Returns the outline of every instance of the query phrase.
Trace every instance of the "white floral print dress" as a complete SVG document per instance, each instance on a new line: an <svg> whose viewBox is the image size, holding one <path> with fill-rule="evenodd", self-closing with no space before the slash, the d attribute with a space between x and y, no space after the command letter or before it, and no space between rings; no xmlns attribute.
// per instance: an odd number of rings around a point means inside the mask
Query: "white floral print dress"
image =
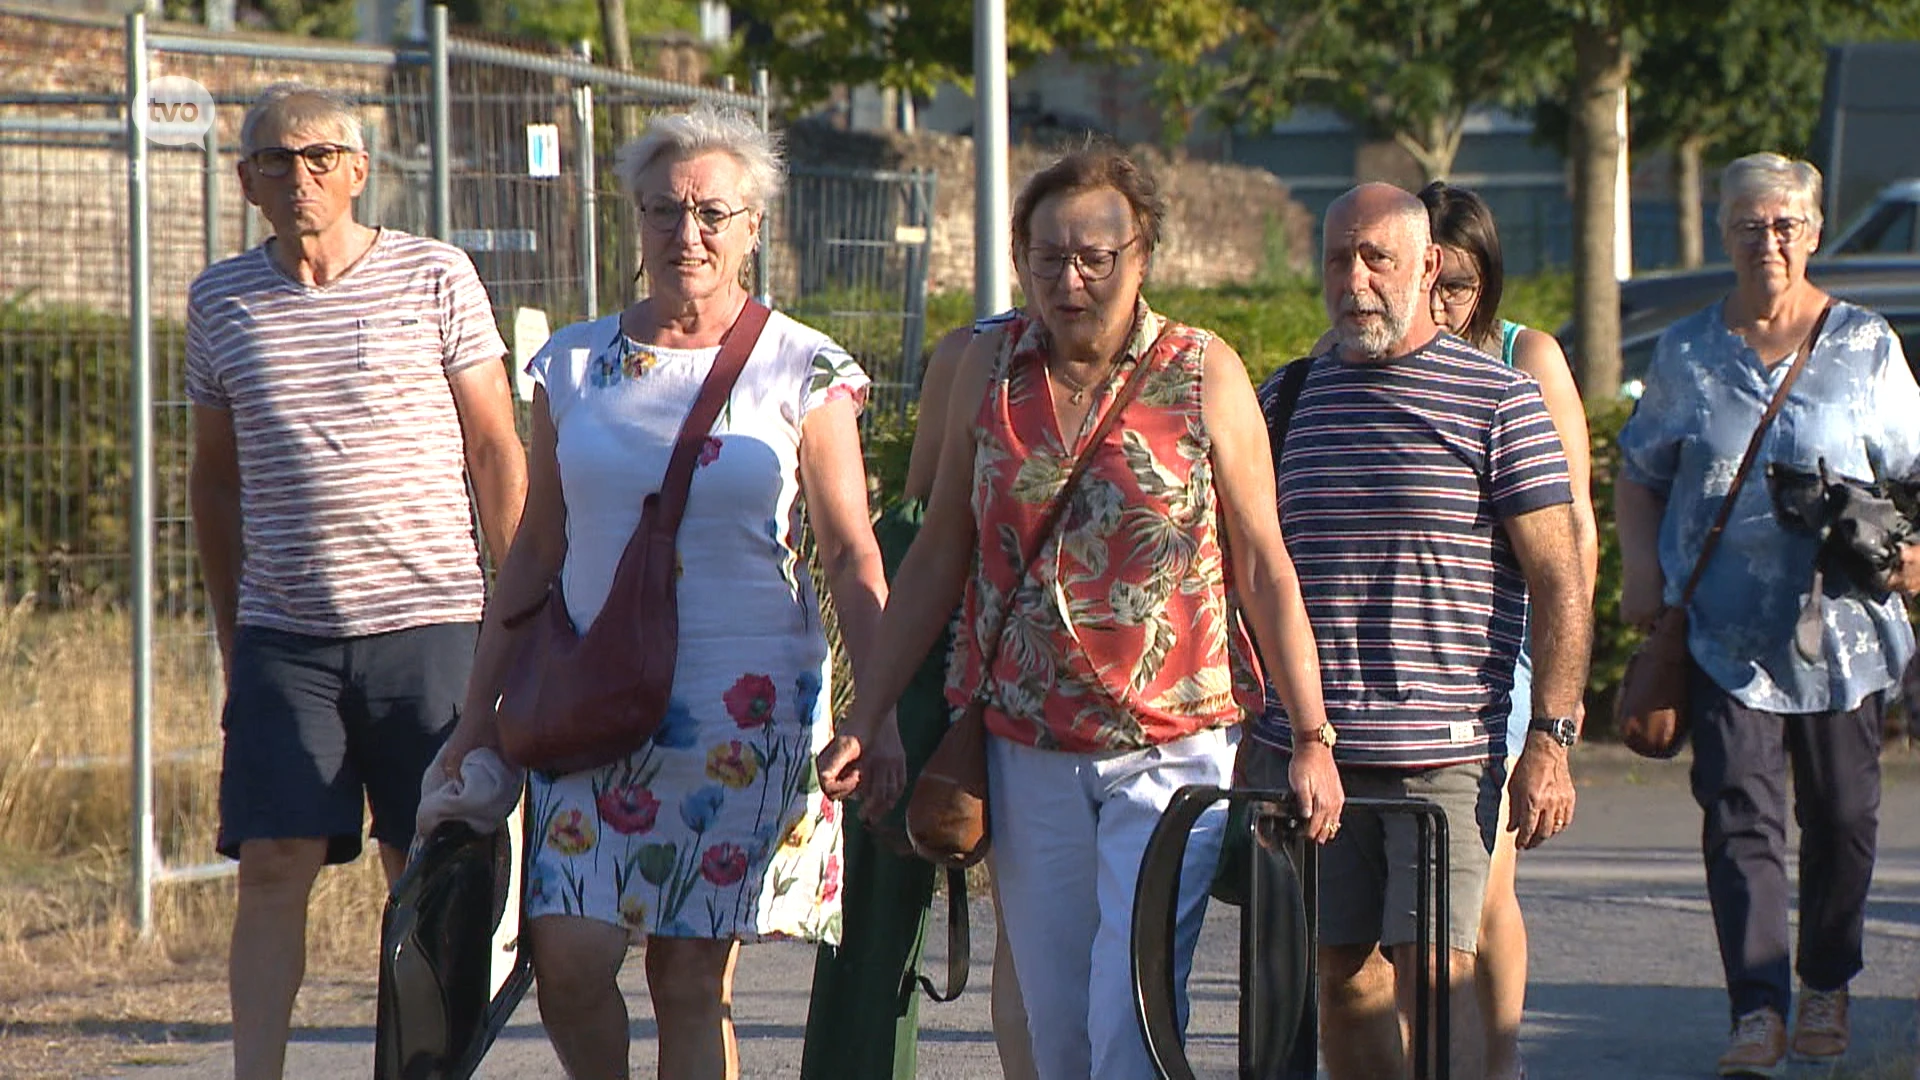
<svg viewBox="0 0 1920 1080"><path fill-rule="evenodd" d="M869 377L828 337L776 312L769 321L698 460L680 533L679 645L670 715L648 746L628 758L588 773L533 776L527 914L585 916L653 936L838 941L841 875L840 809L819 792L812 758L830 737L828 648L807 569L799 556L798 445L807 412L842 395L863 404ZM556 429L569 543L561 578L569 613L582 629L597 615L647 495L658 490L676 434L718 352L639 346L620 333L617 315L559 330L528 364L544 390Z"/></svg>

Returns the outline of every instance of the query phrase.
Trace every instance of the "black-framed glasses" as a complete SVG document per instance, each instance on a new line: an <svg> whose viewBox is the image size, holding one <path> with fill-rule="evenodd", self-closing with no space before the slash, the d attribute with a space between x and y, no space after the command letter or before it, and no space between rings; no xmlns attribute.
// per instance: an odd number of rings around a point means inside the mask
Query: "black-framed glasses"
<svg viewBox="0 0 1920 1080"><path fill-rule="evenodd" d="M748 211L750 207L735 208L717 198L695 202L675 202L664 200L656 200L643 203L640 209L643 225L655 232L667 235L678 230L686 215L692 215L702 235L713 236L724 232L737 216Z"/></svg>
<svg viewBox="0 0 1920 1080"><path fill-rule="evenodd" d="M1069 251L1031 247L1027 253L1028 270L1037 280L1051 281L1061 278L1069 265L1075 267L1083 281L1096 282L1110 277L1116 270L1121 253L1139 240L1138 234L1117 248L1102 248L1090 247Z"/></svg>
<svg viewBox="0 0 1920 1080"><path fill-rule="evenodd" d="M276 179L286 177L291 173L296 158L303 160L309 175L319 176L330 173L338 166L345 155L357 152L355 148L337 143L317 143L298 148L279 146L259 149L248 155L248 160L254 170L264 177Z"/></svg>
<svg viewBox="0 0 1920 1080"><path fill-rule="evenodd" d="M1805 217L1785 216L1770 220L1750 219L1733 222L1729 230L1739 243L1752 247L1762 246L1770 235L1775 238L1783 245L1793 244L1807 236L1811 229L1811 220Z"/></svg>
<svg viewBox="0 0 1920 1080"><path fill-rule="evenodd" d="M1482 288L1481 281L1470 279L1457 279L1449 280L1444 278L1436 281L1433 290L1433 299L1447 306L1460 306L1471 302L1478 296Z"/></svg>

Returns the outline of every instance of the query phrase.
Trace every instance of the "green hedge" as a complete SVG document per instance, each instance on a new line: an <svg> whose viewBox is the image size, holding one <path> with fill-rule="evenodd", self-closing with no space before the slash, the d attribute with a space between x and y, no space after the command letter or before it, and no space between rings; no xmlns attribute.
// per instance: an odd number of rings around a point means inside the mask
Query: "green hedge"
<svg viewBox="0 0 1920 1080"><path fill-rule="evenodd" d="M15 305L0 305L0 590L9 604L31 592L42 604L71 604L83 598L123 598L130 539L129 522L132 468L127 423L129 401L126 320L81 310L30 311Z"/></svg>

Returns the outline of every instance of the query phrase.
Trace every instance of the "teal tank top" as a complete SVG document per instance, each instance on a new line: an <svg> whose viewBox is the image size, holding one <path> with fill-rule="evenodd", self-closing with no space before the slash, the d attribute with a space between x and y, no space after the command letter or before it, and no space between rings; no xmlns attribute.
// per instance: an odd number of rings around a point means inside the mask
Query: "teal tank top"
<svg viewBox="0 0 1920 1080"><path fill-rule="evenodd" d="M1518 335L1525 327L1518 323L1503 319L1501 323L1502 341L1502 350L1501 357L1504 363L1510 367L1514 366L1514 353Z"/></svg>

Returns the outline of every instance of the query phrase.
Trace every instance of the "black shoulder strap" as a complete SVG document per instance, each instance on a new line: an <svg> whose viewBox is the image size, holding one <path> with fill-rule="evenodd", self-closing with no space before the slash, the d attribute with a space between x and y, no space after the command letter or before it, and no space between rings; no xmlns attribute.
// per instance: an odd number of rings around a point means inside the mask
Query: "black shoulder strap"
<svg viewBox="0 0 1920 1080"><path fill-rule="evenodd" d="M1286 364L1263 390L1260 401L1268 430L1273 465L1277 476L1294 411L1313 362L1314 357L1303 357Z"/></svg>
<svg viewBox="0 0 1920 1080"><path fill-rule="evenodd" d="M963 992L968 982L971 947L967 884L964 870L950 869L946 872L946 889L948 908L947 991L942 995L929 977L910 968L908 972L909 985L905 992L912 993L911 982L917 980L920 989L935 1003L946 1003L956 1000Z"/></svg>

